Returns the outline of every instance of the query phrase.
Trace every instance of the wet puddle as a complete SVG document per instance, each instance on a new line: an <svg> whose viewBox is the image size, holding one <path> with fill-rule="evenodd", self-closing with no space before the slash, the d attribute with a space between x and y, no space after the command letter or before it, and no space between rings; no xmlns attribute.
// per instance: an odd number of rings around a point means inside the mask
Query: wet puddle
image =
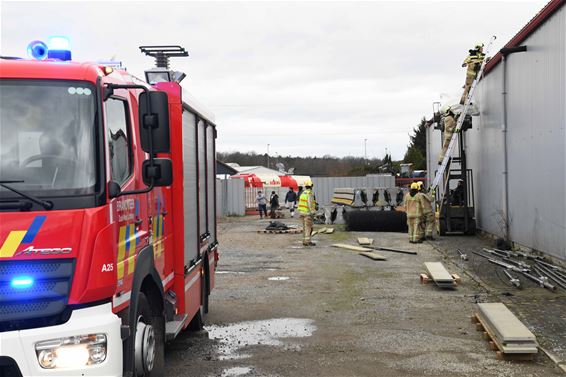
<svg viewBox="0 0 566 377"><path fill-rule="evenodd" d="M252 368L250 367L234 367L232 368L226 369L222 371L221 377L232 377L243 376L251 372Z"/></svg>
<svg viewBox="0 0 566 377"><path fill-rule="evenodd" d="M245 272L237 271L225 271L219 270L214 273L216 274L245 274Z"/></svg>
<svg viewBox="0 0 566 377"><path fill-rule="evenodd" d="M288 280L291 278L284 276L278 276L274 277L269 277L268 280L273 281L283 281Z"/></svg>
<svg viewBox="0 0 566 377"><path fill-rule="evenodd" d="M289 341L284 340L288 338L300 338L312 336L317 327L313 325L313 320L309 319L289 318L280 318L267 320L249 321L222 326L205 326L210 338L219 341L218 351L220 360L231 360L251 357L250 354L242 352L243 348L256 345L283 347L287 349L300 349L299 344L293 344Z"/></svg>

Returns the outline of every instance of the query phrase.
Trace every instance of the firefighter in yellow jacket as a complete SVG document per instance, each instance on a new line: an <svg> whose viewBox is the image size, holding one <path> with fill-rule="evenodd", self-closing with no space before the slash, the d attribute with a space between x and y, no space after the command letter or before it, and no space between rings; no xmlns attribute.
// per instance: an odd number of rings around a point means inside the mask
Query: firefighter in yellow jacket
<svg viewBox="0 0 566 377"><path fill-rule="evenodd" d="M460 101L460 104L464 105L467 98L473 82L475 80L480 69L485 56L483 52L483 43L478 43L473 50L469 50L469 56L463 61L462 67L467 67L466 75L466 79L464 87L464 91Z"/></svg>
<svg viewBox="0 0 566 377"><path fill-rule="evenodd" d="M410 191L406 195L404 200L407 219L409 238L410 243L421 243L422 241L420 234L420 222L423 212L422 205L417 196L418 192L418 184L415 182L413 182L410 187Z"/></svg>
<svg viewBox="0 0 566 377"><path fill-rule="evenodd" d="M313 228L313 218L316 213L316 200L314 194L312 190L313 184L310 180L305 183L305 190L301 194L299 198L298 208L299 214L302 220L303 226L303 246L315 246L315 243L311 242L311 236Z"/></svg>
<svg viewBox="0 0 566 377"><path fill-rule="evenodd" d="M441 164L447 151L449 145L457 124L456 119L456 114L452 111L450 107L447 107L443 112L444 124L443 139L443 143L441 151L438 160L438 164Z"/></svg>
<svg viewBox="0 0 566 377"><path fill-rule="evenodd" d="M429 240L433 240L433 233L435 222L435 215L433 211L432 204L434 200L434 191L429 193L425 190L423 182L418 182L419 188L419 192L417 195L418 199L420 202L423 210L422 215L420 222L420 228L419 235L421 239L425 238Z"/></svg>

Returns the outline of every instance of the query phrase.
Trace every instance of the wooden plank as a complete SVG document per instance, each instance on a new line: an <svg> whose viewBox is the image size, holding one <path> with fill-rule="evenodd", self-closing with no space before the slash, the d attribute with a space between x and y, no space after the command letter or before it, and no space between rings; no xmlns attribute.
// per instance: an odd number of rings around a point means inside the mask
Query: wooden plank
<svg viewBox="0 0 566 377"><path fill-rule="evenodd" d="M361 252L360 255L367 257L373 260L379 260L383 261L388 259L384 256L374 252Z"/></svg>
<svg viewBox="0 0 566 377"><path fill-rule="evenodd" d="M334 228L328 228L325 233L328 234L330 234L334 233Z"/></svg>
<svg viewBox="0 0 566 377"><path fill-rule="evenodd" d="M366 245L372 245L374 240L370 238L362 237L361 237L357 239L359 245L365 246Z"/></svg>
<svg viewBox="0 0 566 377"><path fill-rule="evenodd" d="M353 245L345 244L337 243L339 244L332 244L333 247L335 247L349 250L353 251L362 252L369 252L373 251L373 249L362 247L357 246Z"/></svg>

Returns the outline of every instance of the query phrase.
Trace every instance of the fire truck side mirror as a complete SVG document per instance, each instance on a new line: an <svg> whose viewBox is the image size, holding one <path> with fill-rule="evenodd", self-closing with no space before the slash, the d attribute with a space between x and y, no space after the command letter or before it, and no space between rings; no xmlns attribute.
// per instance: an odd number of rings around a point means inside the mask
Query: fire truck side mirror
<svg viewBox="0 0 566 377"><path fill-rule="evenodd" d="M121 192L121 190L120 186L117 182L113 181L110 181L108 185L108 195L111 199L120 196Z"/></svg>
<svg viewBox="0 0 566 377"><path fill-rule="evenodd" d="M169 113L167 93L159 91L152 91L148 93L144 92L139 95L139 124L141 140L141 146L144 151L151 154L160 153L170 153L169 122ZM147 107L148 101L148 95L151 108L151 114ZM150 149L150 132L152 141Z"/></svg>
<svg viewBox="0 0 566 377"><path fill-rule="evenodd" d="M144 161L142 165L142 176L144 183L149 187L153 178L153 186L170 186L173 180L172 163L171 159L167 158L153 158L153 166L151 166L151 162L148 160Z"/></svg>

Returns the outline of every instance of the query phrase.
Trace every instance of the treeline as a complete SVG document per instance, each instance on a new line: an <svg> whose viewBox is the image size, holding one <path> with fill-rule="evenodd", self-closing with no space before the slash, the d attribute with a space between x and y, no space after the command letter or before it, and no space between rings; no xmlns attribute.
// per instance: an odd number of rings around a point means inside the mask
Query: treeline
<svg viewBox="0 0 566 377"><path fill-rule="evenodd" d="M322 157L315 157L269 156L269 168L277 170L277 164L282 163L286 171L294 168L293 174L299 175L322 176L359 176L369 174L374 174L379 172L379 167L383 165L382 160L377 158L365 160L363 158L350 156L340 158L326 155ZM228 163L237 163L241 166L267 166L267 154L258 154L254 152L219 152L216 157L221 161Z"/></svg>
<svg viewBox="0 0 566 377"><path fill-rule="evenodd" d="M386 173L396 174L400 172L400 163L411 163L414 170L426 170L426 129L428 125L427 120L423 117L418 125L414 127L409 137L409 144L403 160L397 161L392 161L391 156L387 154L383 159L375 158L366 160L360 157L349 156L341 158L326 155L322 157L315 157L269 156L269 168L278 170L277 164L282 163L286 172L294 168L293 174L315 176L363 176L367 174ZM221 161L228 163L237 163L241 166L268 166L268 154L259 154L255 152L219 152L216 157Z"/></svg>

